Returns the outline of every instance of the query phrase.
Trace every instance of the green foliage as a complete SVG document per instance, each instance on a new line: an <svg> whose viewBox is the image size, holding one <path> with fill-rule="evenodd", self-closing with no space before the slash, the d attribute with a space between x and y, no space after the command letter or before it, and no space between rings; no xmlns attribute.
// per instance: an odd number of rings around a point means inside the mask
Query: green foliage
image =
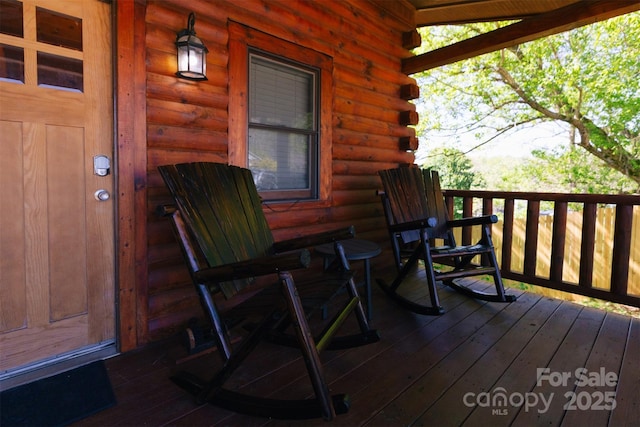
<svg viewBox="0 0 640 427"><path fill-rule="evenodd" d="M445 189L453 189L468 190L474 188L481 188L485 187L486 183L482 176L473 170L473 165L469 158L459 150L452 148L445 148L441 147L433 150L428 153L424 162L419 166L424 169L433 169L438 171L440 178L441 187ZM463 208L461 199L456 199L454 209L454 217L461 217Z"/></svg>
<svg viewBox="0 0 640 427"><path fill-rule="evenodd" d="M473 171L473 165L469 158L459 150L452 148L446 148L440 147L429 152L424 162L419 166L424 169L433 169L439 172L441 184L443 188L467 190L474 188L482 188L487 184L481 175Z"/></svg>
<svg viewBox="0 0 640 427"><path fill-rule="evenodd" d="M601 161L574 148L547 151L534 151L532 159L526 159L501 174L490 189L509 191L526 191L563 192L597 194L614 194L639 192L640 188L636 183L616 170L603 166Z"/></svg>
<svg viewBox="0 0 640 427"><path fill-rule="evenodd" d="M480 143L496 136L544 121L565 122L574 130L567 135L569 141L605 164L640 184L640 65L640 13L633 13L602 22L424 72L417 75L422 95L418 105L421 121L416 130L424 141L449 134L452 145L462 132L471 132ZM428 50L498 28L495 23L423 28L423 49ZM572 185L590 187L572 174L585 175L578 170L572 169L566 179Z"/></svg>

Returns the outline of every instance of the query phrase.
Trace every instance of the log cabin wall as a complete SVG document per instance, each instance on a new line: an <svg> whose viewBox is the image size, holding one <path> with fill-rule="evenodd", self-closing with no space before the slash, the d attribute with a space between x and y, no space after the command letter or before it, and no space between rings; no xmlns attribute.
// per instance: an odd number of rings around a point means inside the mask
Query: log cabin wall
<svg viewBox="0 0 640 427"><path fill-rule="evenodd" d="M232 21L329 56L333 62L333 102L331 116L321 118L332 122L331 181L329 203L324 205L283 203L266 206L265 212L277 239L353 224L359 237L376 241L385 247L389 246L383 214L376 192L380 187L377 171L413 161L413 155L404 150L400 141L415 138L414 130L402 124L403 116L415 114L415 107L401 96L401 88L416 82L401 72L401 59L411 55L403 45L403 34L412 29L398 24L398 18L374 0L334 1L297 1L245 0L241 1L164 0L147 2L145 16L147 167L147 223L146 234L148 283L144 285L138 313L139 322L147 323L139 330L138 345L175 333L191 317L201 312L199 304L168 221L156 217L154 210L157 205L170 200L155 167L162 164L193 161L229 162L229 148L239 141L228 140L229 117L228 113L229 95L228 81L229 43L228 23ZM209 49L207 60L207 81L193 82L175 77L175 33L186 26L188 14L193 11L196 16L195 31ZM374 265L391 264L391 256L379 256Z"/></svg>

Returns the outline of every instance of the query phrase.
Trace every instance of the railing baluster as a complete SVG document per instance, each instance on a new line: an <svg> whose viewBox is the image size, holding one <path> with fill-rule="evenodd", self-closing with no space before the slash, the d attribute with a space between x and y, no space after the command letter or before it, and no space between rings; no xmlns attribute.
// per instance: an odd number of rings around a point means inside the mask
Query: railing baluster
<svg viewBox="0 0 640 427"><path fill-rule="evenodd" d="M616 206L615 226L613 248L612 275L611 276L611 292L620 295L627 295L629 268L629 262L631 243L631 231L633 216L633 206L629 205L620 205Z"/></svg>
<svg viewBox="0 0 640 427"><path fill-rule="evenodd" d="M493 199L491 198L483 198L482 200L483 206L482 211L484 216L485 215L492 215L493 213Z"/></svg>
<svg viewBox="0 0 640 427"><path fill-rule="evenodd" d="M503 236L502 245L502 258L501 267L502 271L511 272L512 268L511 262L512 258L513 228L514 216L514 199L505 199L504 206Z"/></svg>
<svg viewBox="0 0 640 427"><path fill-rule="evenodd" d="M454 210L455 200L453 196L445 196L445 203L447 211L447 214L448 218L455 218L454 214Z"/></svg>
<svg viewBox="0 0 640 427"><path fill-rule="evenodd" d="M482 215L493 215L493 198L482 198ZM486 253L482 258L482 265L489 266L490 264L489 256ZM492 241L492 231L493 227L489 225L488 230L489 237Z"/></svg>
<svg viewBox="0 0 640 427"><path fill-rule="evenodd" d="M526 232L524 266L524 275L535 276L536 274L538 239L539 218L540 210L540 200L529 200L527 207Z"/></svg>
<svg viewBox="0 0 640 427"><path fill-rule="evenodd" d="M473 198L469 197L465 197L463 200L463 217L469 217L473 216ZM463 227L462 232L462 245L468 245L472 243L472 227Z"/></svg>
<svg viewBox="0 0 640 427"><path fill-rule="evenodd" d="M566 230L568 203L559 201L555 203L554 210L553 227L551 251L550 274L550 279L554 281L562 281L564 260L566 234Z"/></svg>
<svg viewBox="0 0 640 427"><path fill-rule="evenodd" d="M595 237L596 224L597 206L595 203L585 203L583 215L581 252L579 280L579 285L584 288L592 288L594 259Z"/></svg>

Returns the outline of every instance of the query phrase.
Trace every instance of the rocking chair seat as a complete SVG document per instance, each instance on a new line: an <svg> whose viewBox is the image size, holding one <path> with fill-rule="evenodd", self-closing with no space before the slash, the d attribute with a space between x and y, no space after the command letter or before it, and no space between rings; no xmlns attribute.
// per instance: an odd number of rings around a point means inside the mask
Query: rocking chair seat
<svg viewBox="0 0 640 427"><path fill-rule="evenodd" d="M431 248L432 256L435 259L442 257L460 256L469 255L476 255L482 253L487 253L491 252L491 248L486 245L482 244L475 244L473 245L452 247L450 246L437 246Z"/></svg>

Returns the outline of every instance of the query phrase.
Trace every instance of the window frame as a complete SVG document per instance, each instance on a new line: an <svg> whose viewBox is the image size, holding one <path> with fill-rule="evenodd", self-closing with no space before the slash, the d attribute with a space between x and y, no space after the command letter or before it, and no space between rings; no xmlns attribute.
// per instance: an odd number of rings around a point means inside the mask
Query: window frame
<svg viewBox="0 0 640 427"><path fill-rule="evenodd" d="M309 151L307 161L308 184L306 188L259 190L264 200L317 200L319 180L318 169L319 141L320 131L318 126L319 122L319 101L320 73L318 69L310 67L305 64L294 63L287 59L276 57L260 50L249 48L249 59L250 75L254 57L283 67L288 70L297 70L311 76L311 98L313 118L312 128L308 130L295 128L284 125L275 125L263 123L253 122L249 113L248 129L281 132L291 135L304 136L307 141ZM251 108L251 81L249 87L249 111Z"/></svg>
<svg viewBox="0 0 640 427"><path fill-rule="evenodd" d="M284 202L309 203L328 207L332 178L332 125L333 61L331 57L315 50L298 45L235 22L229 21L229 60L228 64L229 80L229 127L228 160L230 164L248 168L249 82L249 54L257 52L267 57L280 58L283 63L297 63L304 67L318 70L319 84L317 90L317 130L318 134L317 149L317 193L314 198L300 198L299 191L261 192L267 202ZM283 198L279 193L288 193L292 197Z"/></svg>

